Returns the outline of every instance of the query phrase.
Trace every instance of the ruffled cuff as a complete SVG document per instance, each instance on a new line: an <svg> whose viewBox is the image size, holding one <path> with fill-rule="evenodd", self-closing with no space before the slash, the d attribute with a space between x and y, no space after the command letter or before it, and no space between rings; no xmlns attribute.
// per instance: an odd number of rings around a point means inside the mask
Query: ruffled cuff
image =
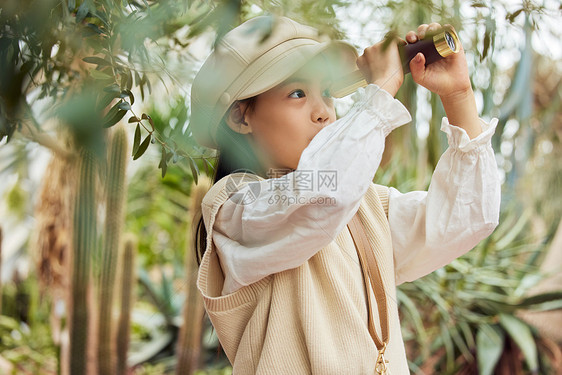
<svg viewBox="0 0 562 375"><path fill-rule="evenodd" d="M480 118L480 121L483 132L476 137L471 139L463 128L450 124L447 117L442 118L441 131L445 132L448 140L449 146L463 152L468 152L484 146L491 145L491 139L495 132L498 122L498 118L493 118L489 123Z"/></svg>
<svg viewBox="0 0 562 375"><path fill-rule="evenodd" d="M369 84L368 86L359 89L353 97L364 106L365 110L372 116L381 120L381 127L385 136L398 127L412 121L412 117L404 105L385 90L374 84Z"/></svg>

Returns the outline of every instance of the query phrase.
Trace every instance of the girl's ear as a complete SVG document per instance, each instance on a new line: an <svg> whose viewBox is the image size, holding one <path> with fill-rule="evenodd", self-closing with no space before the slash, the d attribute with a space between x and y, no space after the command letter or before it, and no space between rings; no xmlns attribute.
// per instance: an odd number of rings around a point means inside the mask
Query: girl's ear
<svg viewBox="0 0 562 375"><path fill-rule="evenodd" d="M239 102L235 102L231 107L227 116L226 121L227 125L234 131L240 134L247 134L252 133L252 129L250 124L245 121L245 115L247 104Z"/></svg>

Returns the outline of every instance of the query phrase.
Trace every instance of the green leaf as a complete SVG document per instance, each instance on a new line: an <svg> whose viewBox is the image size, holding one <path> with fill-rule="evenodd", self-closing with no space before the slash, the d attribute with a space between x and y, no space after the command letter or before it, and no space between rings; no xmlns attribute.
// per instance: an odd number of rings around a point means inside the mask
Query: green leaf
<svg viewBox="0 0 562 375"><path fill-rule="evenodd" d="M544 275L536 273L526 273L519 281L518 279L518 284L515 289L512 293L513 296L522 298L528 295L528 291L534 286L538 284L540 281L544 279ZM561 294L560 298L562 298L562 290Z"/></svg>
<svg viewBox="0 0 562 375"><path fill-rule="evenodd" d="M141 137L141 133L140 124L137 124L135 131L134 138L132 154L133 157L137 152L140 144Z"/></svg>
<svg viewBox="0 0 562 375"><path fill-rule="evenodd" d="M104 93L105 92L117 94L115 96L116 98L118 93L120 93L120 89L119 85L115 84L112 84L103 88Z"/></svg>
<svg viewBox="0 0 562 375"><path fill-rule="evenodd" d="M119 108L119 103L118 103L112 107L108 112L104 118L103 122L103 126L104 128L108 128L114 125L120 120L123 118L127 111Z"/></svg>
<svg viewBox="0 0 562 375"><path fill-rule="evenodd" d="M136 70L134 73L135 85L138 87L141 82L141 78L138 72Z"/></svg>
<svg viewBox="0 0 562 375"><path fill-rule="evenodd" d="M133 158L133 160L136 160L137 159L144 154L148 147L148 144L149 146L151 140L152 134L149 134L140 145L138 149Z"/></svg>
<svg viewBox="0 0 562 375"><path fill-rule="evenodd" d="M141 121L138 117L134 116L133 116L129 118L128 123L137 123Z"/></svg>
<svg viewBox="0 0 562 375"><path fill-rule="evenodd" d="M88 3L87 1L84 1L79 7L76 13L76 23L80 23L85 19L89 12Z"/></svg>
<svg viewBox="0 0 562 375"><path fill-rule="evenodd" d="M481 63L486 57L488 53L491 41L491 38L489 32L486 32L483 43L483 51L480 59Z"/></svg>
<svg viewBox="0 0 562 375"><path fill-rule="evenodd" d="M476 337L476 343L478 366L479 375L492 375L503 350L504 346L504 332L499 327L486 324L483 324L479 326Z"/></svg>
<svg viewBox="0 0 562 375"><path fill-rule="evenodd" d="M428 338L427 333L425 329L423 324L423 320L419 310L414 301L405 293L399 289L397 291L397 297L399 301L408 313L413 324L415 329L415 334L418 342L421 343L427 342ZM207 161L206 157L204 160Z"/></svg>
<svg viewBox="0 0 562 375"><path fill-rule="evenodd" d="M144 82L142 78L138 75L138 72L135 72L135 78L136 82L139 87L141 95L141 99L144 101L145 96L144 93Z"/></svg>
<svg viewBox="0 0 562 375"><path fill-rule="evenodd" d="M472 329L471 324L465 321L459 321L458 324L460 331L463 333L464 339L467 344L469 348L474 348L476 347L475 336L474 338L475 334L472 331Z"/></svg>
<svg viewBox="0 0 562 375"><path fill-rule="evenodd" d="M528 297L522 300L520 304L522 306L530 306L547 302L562 301L562 290L558 291L548 292Z"/></svg>
<svg viewBox="0 0 562 375"><path fill-rule="evenodd" d="M162 177L163 179L165 175L167 170L167 155L164 145L162 148L161 159L159 164L158 167L162 169Z"/></svg>
<svg viewBox="0 0 562 375"><path fill-rule="evenodd" d="M554 301L546 302L534 305L528 310L532 311L545 311L562 310L562 300L556 300Z"/></svg>
<svg viewBox="0 0 562 375"><path fill-rule="evenodd" d="M128 111L123 110L119 110L115 115L114 117L105 122L104 123L104 128L108 128L114 125L118 122L124 117L127 112Z"/></svg>
<svg viewBox="0 0 562 375"><path fill-rule="evenodd" d="M145 74L143 78L146 83L149 93L150 95L151 93L151 85L150 81L146 76Z"/></svg>
<svg viewBox="0 0 562 375"><path fill-rule="evenodd" d="M521 232L523 232L525 227L529 221L531 216L530 210L526 210L520 215L516 223L509 228L509 232L507 233L498 240L496 244L496 249L500 250L505 248L509 246Z"/></svg>
<svg viewBox="0 0 562 375"><path fill-rule="evenodd" d="M458 324L457 325L450 327L450 333L454 343L464 358L468 360L469 361L473 361L474 357L471 351L463 337L460 335Z"/></svg>
<svg viewBox="0 0 562 375"><path fill-rule="evenodd" d="M505 314L499 314L500 323L509 335L522 351L530 371L537 374L538 368L538 361L537 346L530 329L528 325L514 316Z"/></svg>
<svg viewBox="0 0 562 375"><path fill-rule="evenodd" d="M133 105L134 103L134 96L132 92L128 89L126 89L121 91L120 96L122 98L129 97L130 101L130 104Z"/></svg>
<svg viewBox="0 0 562 375"><path fill-rule="evenodd" d="M112 76L104 72L97 70L93 69L89 71L91 77L97 80L104 80L111 79L112 77Z"/></svg>
<svg viewBox="0 0 562 375"><path fill-rule="evenodd" d="M195 184L198 184L198 180L199 170L196 163L195 162L192 157L189 157L189 163L192 174Z"/></svg>
<svg viewBox="0 0 562 375"><path fill-rule="evenodd" d="M173 301L173 289L172 282L169 280L164 271L162 271L161 274L161 292L162 300L168 302L163 306L162 307L166 309L168 313L172 313L171 308L171 301Z"/></svg>
<svg viewBox="0 0 562 375"><path fill-rule="evenodd" d="M90 56L88 57L83 57L85 58L81 59L87 63L94 64L102 66L111 66L111 62L99 57L94 56Z"/></svg>
<svg viewBox="0 0 562 375"><path fill-rule="evenodd" d="M112 118L114 117L114 116L118 111L119 110L118 105L120 103L116 103L118 104L113 105L110 109L106 114L104 118L104 122L108 121Z"/></svg>
<svg viewBox="0 0 562 375"><path fill-rule="evenodd" d="M131 105L127 102L125 101L121 101L118 105L119 109L127 111L131 109Z"/></svg>
<svg viewBox="0 0 562 375"><path fill-rule="evenodd" d="M133 81L133 77L130 69L126 68L120 70L121 80L121 86L126 88L124 89L129 90L132 88Z"/></svg>
<svg viewBox="0 0 562 375"><path fill-rule="evenodd" d="M87 23L86 26L87 28L97 35L101 35L104 34L104 31L96 25L92 23Z"/></svg>
<svg viewBox="0 0 562 375"><path fill-rule="evenodd" d="M98 98L97 108L98 110L102 110L108 106L117 96L117 94L113 92L114 93L108 93Z"/></svg>
<svg viewBox="0 0 562 375"><path fill-rule="evenodd" d="M106 28L110 29L110 26L108 22L107 15L105 12L97 11L94 8L94 16L96 17L104 24Z"/></svg>
<svg viewBox="0 0 562 375"><path fill-rule="evenodd" d="M214 171L214 167L212 163L205 157L203 159L205 163L206 166L210 167L210 170ZM208 168L206 168L206 173L209 174L210 174Z"/></svg>
<svg viewBox="0 0 562 375"><path fill-rule="evenodd" d="M446 367L448 371L452 371L454 367L454 362L455 358L454 353L454 347L453 340L450 333L449 329L445 323L440 323L441 333L440 337L441 337L446 350Z"/></svg>
<svg viewBox="0 0 562 375"><path fill-rule="evenodd" d="M141 117L143 119L147 119L149 122L152 128L153 131L154 129L154 123L151 117L145 113L143 113Z"/></svg>
<svg viewBox="0 0 562 375"><path fill-rule="evenodd" d="M133 76L130 70L127 70L127 75L126 86L127 90L130 90L132 88L133 84Z"/></svg>

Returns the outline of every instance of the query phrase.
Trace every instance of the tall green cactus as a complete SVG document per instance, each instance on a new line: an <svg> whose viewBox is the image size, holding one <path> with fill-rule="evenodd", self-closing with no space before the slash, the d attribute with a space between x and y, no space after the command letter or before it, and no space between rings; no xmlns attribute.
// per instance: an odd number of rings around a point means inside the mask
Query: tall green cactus
<svg viewBox="0 0 562 375"><path fill-rule="evenodd" d="M100 374L114 374L116 363L114 336L112 330L114 325L113 312L114 293L118 255L123 218L127 156L127 136L124 128L118 127L113 134L109 148L108 174L106 192L106 214L104 230L104 245L101 251L101 262L99 272L99 298L98 363L98 370Z"/></svg>
<svg viewBox="0 0 562 375"><path fill-rule="evenodd" d="M131 311L133 303L134 291L136 277L135 276L135 260L137 249L137 245L135 237L131 235L124 240L124 245L122 253L121 262L122 275L120 284L121 288L120 298L121 304L117 334L117 375L127 375L127 355L129 344Z"/></svg>
<svg viewBox="0 0 562 375"><path fill-rule="evenodd" d="M203 323L204 309L203 300L196 286L197 272L197 266L195 260L195 250L192 248L194 235L194 224L197 224L198 220L201 216L201 202L212 183L207 177L201 176L198 184L191 187L191 198L189 210L191 220L188 221L187 242L189 245L186 252L186 266L185 264L187 292L183 310L183 323L180 330L177 344L178 362L176 369L176 374L180 375L185 375L192 374L198 367L201 349L201 340Z"/></svg>
<svg viewBox="0 0 562 375"><path fill-rule="evenodd" d="M88 302L88 288L90 275L91 255L92 250L96 248L96 232L97 228L96 219L96 169L97 165L94 154L88 151L84 151L80 155L79 176L77 183L77 192L75 196L73 216L73 242L71 289L71 301L70 305L71 313L69 331L69 369L71 375L82 375L87 373L87 350L89 319Z"/></svg>
<svg viewBox="0 0 562 375"><path fill-rule="evenodd" d="M0 226L0 315L2 315L2 300L3 296L2 279L2 272L1 274L2 264L2 229Z"/></svg>

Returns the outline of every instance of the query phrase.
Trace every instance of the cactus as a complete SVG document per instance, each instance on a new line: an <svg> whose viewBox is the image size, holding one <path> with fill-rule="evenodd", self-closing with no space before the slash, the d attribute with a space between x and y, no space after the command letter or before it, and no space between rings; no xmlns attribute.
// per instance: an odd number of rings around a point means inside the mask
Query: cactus
<svg viewBox="0 0 562 375"><path fill-rule="evenodd" d="M96 197L95 193L96 179L96 161L94 155L88 151L83 151L80 155L79 177L77 183L77 192L75 196L73 216L73 250L71 268L71 291L70 302L71 310L69 330L69 368L70 374L87 374L87 351L89 319L88 302L88 288L90 275L91 251L96 248Z"/></svg>
<svg viewBox="0 0 562 375"><path fill-rule="evenodd" d="M121 230L123 219L127 154L127 135L123 128L119 126L114 133L109 148L109 159L106 198L106 214L104 230L104 245L101 251L101 260L99 272L99 285L98 302L99 310L98 351L97 355L99 374L114 374L116 363L114 342L113 323L114 289Z"/></svg>
<svg viewBox="0 0 562 375"><path fill-rule="evenodd" d="M134 268L137 247L135 238L131 235L125 239L121 260L122 269L120 298L121 304L117 336L117 362L116 375L123 375L127 374L127 355L129 343L131 310L133 303L135 280L135 266Z"/></svg>
<svg viewBox="0 0 562 375"><path fill-rule="evenodd" d="M179 333L177 349L178 357L178 363L176 369L176 374L191 374L197 369L201 350L201 341L204 311L203 301L201 296L196 287L197 271L197 266L195 260L195 249L192 248L194 235L193 232L194 224L197 224L200 215L202 199L207 192L211 184L210 180L201 176L198 185L194 185L191 190L190 215L191 219L188 224L187 238L188 248L186 252L186 283L187 287L186 298L183 311L183 323Z"/></svg>
<svg viewBox="0 0 562 375"><path fill-rule="evenodd" d="M0 315L2 315L2 301L3 295L2 290L3 292L2 283L2 271L1 273L2 265L2 229L0 226Z"/></svg>

